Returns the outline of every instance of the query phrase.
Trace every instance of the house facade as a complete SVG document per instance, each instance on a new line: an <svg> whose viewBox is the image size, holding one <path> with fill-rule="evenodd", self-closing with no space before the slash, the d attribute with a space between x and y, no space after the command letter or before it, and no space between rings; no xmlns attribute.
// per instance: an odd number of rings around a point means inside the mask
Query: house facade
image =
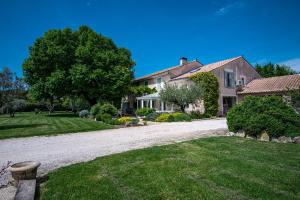
<svg viewBox="0 0 300 200"><path fill-rule="evenodd" d="M237 90L238 86L243 86L255 79L261 78L260 76L253 67L247 61L244 57L240 56L204 65L197 60L189 62L185 57L180 59L179 65L168 68L142 77L135 79L135 83L138 85L142 85L157 89L157 93L142 96L136 98L136 108L145 108L143 107L153 108L159 112L172 112L176 108L170 103L161 101L159 94L159 91L164 88L165 84L187 85L194 84L191 80L190 77L196 73L201 72L211 72L216 75L219 82L219 89L220 93L219 98L219 115L225 115L229 109L238 101ZM186 112L197 111L204 112L203 102L200 101L188 106Z"/></svg>

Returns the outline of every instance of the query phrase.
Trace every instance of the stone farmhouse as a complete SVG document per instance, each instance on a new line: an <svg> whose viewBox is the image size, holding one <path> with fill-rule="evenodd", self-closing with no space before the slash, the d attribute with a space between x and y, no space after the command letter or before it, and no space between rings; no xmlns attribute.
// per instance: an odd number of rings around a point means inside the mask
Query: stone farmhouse
<svg viewBox="0 0 300 200"><path fill-rule="evenodd" d="M180 58L179 64L175 66L135 79L134 82L138 85L143 85L152 88L156 88L157 92L155 93L137 97L135 102L131 102L128 106L135 109L147 107L148 108L153 108L158 112L173 112L175 109L174 105L167 102L163 102L160 98L159 91L167 84L185 85L194 84L189 78L194 74L200 72L212 72L218 78L219 84L219 115L224 116L231 107L239 101L246 95L261 95L277 93L278 94L282 94L290 88L296 89L300 89L300 75L296 75L271 78L261 78L252 65L242 56L232 58L208 64L203 64L197 60L189 61L185 57ZM186 108L186 112L195 111L204 112L203 102L200 101Z"/></svg>

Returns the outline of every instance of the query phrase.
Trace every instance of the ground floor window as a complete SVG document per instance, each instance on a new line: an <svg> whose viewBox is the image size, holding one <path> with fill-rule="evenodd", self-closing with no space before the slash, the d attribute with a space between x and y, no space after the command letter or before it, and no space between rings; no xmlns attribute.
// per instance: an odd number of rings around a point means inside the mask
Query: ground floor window
<svg viewBox="0 0 300 200"><path fill-rule="evenodd" d="M234 96L223 96L223 100L222 98L223 104L223 115L226 115L229 109L233 107L236 103L236 97Z"/></svg>

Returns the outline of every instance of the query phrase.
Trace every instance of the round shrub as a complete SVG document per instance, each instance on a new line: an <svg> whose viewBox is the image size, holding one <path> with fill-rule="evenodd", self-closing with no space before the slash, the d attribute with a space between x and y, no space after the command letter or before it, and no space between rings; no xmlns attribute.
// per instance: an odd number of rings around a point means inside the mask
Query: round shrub
<svg viewBox="0 0 300 200"><path fill-rule="evenodd" d="M112 116L113 116L117 115L118 111L116 107L109 103L105 103L101 105L100 108L100 113L103 113L101 114L105 113L110 114Z"/></svg>
<svg viewBox="0 0 300 200"><path fill-rule="evenodd" d="M101 108L101 104L99 103L96 104L91 107L91 115L95 116L100 113Z"/></svg>
<svg viewBox="0 0 300 200"><path fill-rule="evenodd" d="M137 109L135 113L137 114L135 115L142 116L146 116L154 112L155 112L155 110L151 108L139 108L141 109Z"/></svg>
<svg viewBox="0 0 300 200"><path fill-rule="evenodd" d="M160 116L160 113L155 112L148 114L145 118L145 120L150 121L155 121L158 116Z"/></svg>
<svg viewBox="0 0 300 200"><path fill-rule="evenodd" d="M261 97L247 96L243 101L232 108L228 111L227 116L227 122L229 130L235 132L242 130L249 135L256 136L264 131L265 131L270 135L274 137L283 136L294 136L300 134L300 117L294 110L294 109L285 102L284 102L282 98L277 96L269 96Z"/></svg>
<svg viewBox="0 0 300 200"><path fill-rule="evenodd" d="M100 104L102 103L99 103L95 104L95 105L91 107L91 113L94 117L95 116L98 114L102 114L106 113L111 115L112 116L116 115L118 111L116 107L115 107L111 104L110 103L106 103Z"/></svg>
<svg viewBox="0 0 300 200"><path fill-rule="evenodd" d="M172 114L173 118L174 118L174 122L187 121L191 121L191 118L188 114L180 112L176 112Z"/></svg>
<svg viewBox="0 0 300 200"><path fill-rule="evenodd" d="M158 122L173 122L174 121L174 117L172 116L173 115L168 113L165 113L161 114L161 115L157 117L155 121Z"/></svg>
<svg viewBox="0 0 300 200"><path fill-rule="evenodd" d="M79 113L79 117L83 118L87 118L89 115L89 111L87 110L81 110Z"/></svg>

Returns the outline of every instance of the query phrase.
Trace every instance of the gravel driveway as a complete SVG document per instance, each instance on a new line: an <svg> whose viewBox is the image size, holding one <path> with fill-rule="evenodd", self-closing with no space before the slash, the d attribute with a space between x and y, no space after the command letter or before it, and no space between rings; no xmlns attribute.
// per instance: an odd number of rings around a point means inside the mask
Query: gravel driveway
<svg viewBox="0 0 300 200"><path fill-rule="evenodd" d="M226 119L215 119L211 120L205 120L189 122L164 123L154 124L146 126L125 128L88 132L70 134L66 134L55 136L43 136L0 140L0 167L8 161L17 162L29 160L40 161L42 165L40 166L38 174L44 174L54 169L75 163L92 160L97 157L118 153L130 150L143 148L155 145L159 145L211 136L213 134L224 134L227 130Z"/></svg>

